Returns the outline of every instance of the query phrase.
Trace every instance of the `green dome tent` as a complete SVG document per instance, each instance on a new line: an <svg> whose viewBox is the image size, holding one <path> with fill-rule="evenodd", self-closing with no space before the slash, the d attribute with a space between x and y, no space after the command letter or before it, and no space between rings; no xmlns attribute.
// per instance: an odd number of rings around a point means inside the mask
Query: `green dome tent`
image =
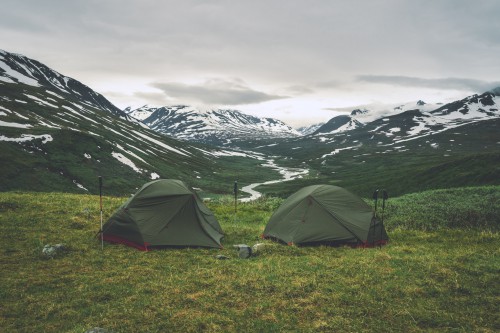
<svg viewBox="0 0 500 333"><path fill-rule="evenodd" d="M164 179L150 182L144 185L116 211L103 227L102 236L105 241L124 244L148 251L148 247L177 246L222 247L220 241L223 236L222 230L218 222L212 213L186 184L178 180Z"/></svg>
<svg viewBox="0 0 500 333"><path fill-rule="evenodd" d="M344 244L363 247L368 247L387 243L388 237L382 222L375 218L372 209L360 198L340 187L329 185L313 185L301 189L287 198L271 217L263 233L263 238L270 238L279 240L288 244L306 244L315 243Z"/></svg>

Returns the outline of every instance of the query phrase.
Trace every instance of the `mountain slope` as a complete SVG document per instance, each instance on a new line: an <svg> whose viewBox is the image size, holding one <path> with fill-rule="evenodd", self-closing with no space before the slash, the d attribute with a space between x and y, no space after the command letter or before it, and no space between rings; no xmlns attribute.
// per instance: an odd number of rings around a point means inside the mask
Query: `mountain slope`
<svg viewBox="0 0 500 333"><path fill-rule="evenodd" d="M134 120L110 103L101 95L75 80L64 76L27 57L0 51L0 160L0 191L21 190L83 192L97 193L97 176L103 176L107 194L125 194L148 181L158 178L175 178L184 180L189 184L214 192L221 192L226 185L229 189L235 174L242 181L253 181L280 177L277 171L260 167L264 158L262 155L224 150L183 142L166 137L147 128L141 123ZM256 169L263 169L258 176L254 174Z"/></svg>
<svg viewBox="0 0 500 333"><path fill-rule="evenodd" d="M241 140L292 137L298 137L300 134L289 126L278 120L270 118L260 118L242 113L236 110L218 109L202 110L188 106L180 105L178 106L172 106L156 108L150 108L146 106L138 109L128 111L128 115L140 120L150 128L160 133L179 139L187 141L192 141L224 146L234 144Z"/></svg>

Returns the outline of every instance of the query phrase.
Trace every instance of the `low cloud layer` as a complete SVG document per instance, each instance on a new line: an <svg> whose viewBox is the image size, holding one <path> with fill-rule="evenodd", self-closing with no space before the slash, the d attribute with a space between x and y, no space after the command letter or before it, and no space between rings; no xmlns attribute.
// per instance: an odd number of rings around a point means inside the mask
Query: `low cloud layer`
<svg viewBox="0 0 500 333"><path fill-rule="evenodd" d="M358 81L372 83L385 84L399 86L424 88L446 90L461 90L468 91L485 92L500 86L500 81L491 82L462 78L446 78L430 79L414 77L402 76L367 75L362 75L357 77Z"/></svg>
<svg viewBox="0 0 500 333"><path fill-rule="evenodd" d="M77 0L71 1L3 0L0 24L0 48L9 52L20 53L43 63L63 74L74 78L103 94L119 107L139 107L145 104L166 105L173 103L218 104L257 114L302 122L331 115L330 110L376 102L398 103L410 100L440 100L458 98L492 89L500 79L500 63L497 58L500 53L500 0L442 0L438 1L368 0L347 1L337 0L318 0L311 2L300 0L237 1L165 0Z"/></svg>
<svg viewBox="0 0 500 333"><path fill-rule="evenodd" d="M154 88L160 89L165 94L167 98L182 101L187 101L213 105L237 105L254 104L279 99L287 98L287 96L281 96L267 93L255 90L249 87L240 79L227 80L217 79L211 79L199 84L189 84L173 82L159 82L151 84Z"/></svg>

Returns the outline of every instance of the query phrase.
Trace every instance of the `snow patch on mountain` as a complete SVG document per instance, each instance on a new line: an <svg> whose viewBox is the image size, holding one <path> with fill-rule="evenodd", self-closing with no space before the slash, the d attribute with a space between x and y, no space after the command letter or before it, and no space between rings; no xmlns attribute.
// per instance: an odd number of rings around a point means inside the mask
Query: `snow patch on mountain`
<svg viewBox="0 0 500 333"><path fill-rule="evenodd" d="M0 69L3 71L0 71L0 78L2 78L2 81L9 83L13 83L17 82L32 86L39 87L40 85L36 79L23 74L16 70L10 67L6 62L0 61ZM4 60L5 58L1 56L0 60Z"/></svg>
<svg viewBox="0 0 500 333"><path fill-rule="evenodd" d="M22 124L13 122L9 122L1 121L0 119L0 127L5 127L22 128L29 128L33 127L32 125L28 124Z"/></svg>
<svg viewBox="0 0 500 333"><path fill-rule="evenodd" d="M123 164L128 166L138 173L143 173L144 170L137 167L134 162L122 154L121 153L113 152L112 151L112 156L122 163Z"/></svg>
<svg viewBox="0 0 500 333"><path fill-rule="evenodd" d="M421 100L416 101L411 101L406 103L390 104L383 104L377 103L375 104L365 105L354 110L350 114L353 119L355 119L361 123L368 123L389 116L391 116L411 110L419 110L423 112L435 110L437 108L442 104L440 103L427 103Z"/></svg>
<svg viewBox="0 0 500 333"><path fill-rule="evenodd" d="M36 135L28 134L21 134L21 137L17 138L13 138L7 137L3 135L0 136L0 141L20 142L33 141L31 140L41 139L43 144L44 144L48 142L53 141L53 137L49 134Z"/></svg>

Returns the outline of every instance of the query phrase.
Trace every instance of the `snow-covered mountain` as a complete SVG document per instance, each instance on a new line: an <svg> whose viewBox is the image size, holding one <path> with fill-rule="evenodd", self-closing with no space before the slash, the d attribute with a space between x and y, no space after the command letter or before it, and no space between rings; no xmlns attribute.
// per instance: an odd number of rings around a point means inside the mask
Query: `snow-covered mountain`
<svg viewBox="0 0 500 333"><path fill-rule="evenodd" d="M356 151L361 147L374 147L374 151L381 147L394 146L402 149L413 140L423 139L430 142L432 148L445 144L434 139L439 134L461 132L460 128L478 124L474 128L478 126L490 126L489 120L496 121L500 120L500 87L480 95L473 95L457 101L433 108L437 105L426 105L421 100L418 104L410 103L415 108L410 108L403 105L394 109L391 113L354 110L350 115L337 116L333 118L314 133L309 139L316 141L318 145L335 146L334 155L341 151ZM292 144L297 147L301 144L296 141ZM498 138L492 138L496 143L500 142ZM357 121L358 119L370 120L366 122ZM323 156L331 156L328 153ZM305 146L311 143L304 143Z"/></svg>
<svg viewBox="0 0 500 333"><path fill-rule="evenodd" d="M477 122L498 118L500 117L499 106L500 108L500 91L495 91L486 92L480 95L472 95L461 100L446 104L436 109L426 111L417 108L412 110L408 110L398 114L382 118L372 122L367 130L372 133L390 138L392 142L397 143L415 139L421 137L432 135L462 126Z"/></svg>
<svg viewBox="0 0 500 333"><path fill-rule="evenodd" d="M109 112L117 116L128 119L128 116L121 110L108 101L105 97L78 81L63 75L39 62L23 55L10 53L0 49L0 82L7 83L20 83L28 86L37 87L43 87L48 94L52 95L52 100L64 99L66 95L72 95L72 99L76 100L72 105L78 110L83 110L88 107L98 108ZM50 101L44 101L37 100L38 104L44 104L49 107ZM25 98L34 100L36 101L38 97L26 95Z"/></svg>
<svg viewBox="0 0 500 333"><path fill-rule="evenodd" d="M281 121L271 118L261 118L245 114L237 110L221 109L209 109L205 110L190 106L178 105L155 108L146 106L133 110L127 110L128 115L140 120L150 128L160 133L179 139L187 141L194 141L218 145L226 145L248 139L264 139L297 137L301 135L300 133Z"/></svg>
<svg viewBox="0 0 500 333"><path fill-rule="evenodd" d="M421 100L413 101L402 104L377 104L369 105L351 111L350 116L355 119L361 123L366 124L379 119L386 117L395 115L406 111L413 110L417 109L423 112L431 111L436 109L442 106L442 103L427 103Z"/></svg>
<svg viewBox="0 0 500 333"><path fill-rule="evenodd" d="M398 133L410 137L414 135L428 133L464 123L498 116L496 112L495 92L488 92L480 96L475 95L445 105L425 103L421 100L404 104L375 106L354 110L348 115L341 115L333 118L316 130L313 134L318 136L345 132L366 127L366 131L373 132L382 132L389 137L399 138ZM403 133L402 128L408 130Z"/></svg>

